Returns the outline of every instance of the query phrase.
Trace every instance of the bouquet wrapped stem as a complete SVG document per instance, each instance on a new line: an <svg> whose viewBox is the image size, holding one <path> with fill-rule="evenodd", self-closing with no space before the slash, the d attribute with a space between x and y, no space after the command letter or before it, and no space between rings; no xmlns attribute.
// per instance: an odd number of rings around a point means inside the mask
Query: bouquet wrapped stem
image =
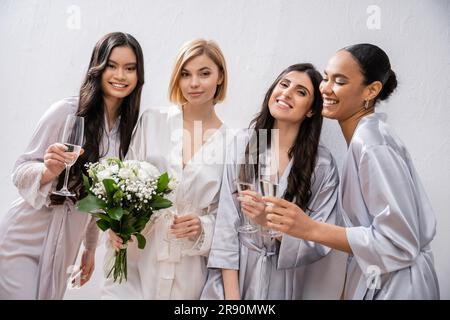
<svg viewBox="0 0 450 320"><path fill-rule="evenodd" d="M173 190L169 186L170 179L167 173L160 174L157 168L145 162L131 160L123 161L117 158L108 158L96 163L86 165L89 177L83 175L84 187L87 195L77 203L78 210L90 213L97 219L97 226L103 231L110 229L123 239L124 248L115 253L114 263L105 277L113 276L114 281L121 283L123 279L127 280L127 251L126 247L131 236L135 236L139 250L146 246L146 239L141 233L154 211L170 207L173 203L164 197Z"/></svg>

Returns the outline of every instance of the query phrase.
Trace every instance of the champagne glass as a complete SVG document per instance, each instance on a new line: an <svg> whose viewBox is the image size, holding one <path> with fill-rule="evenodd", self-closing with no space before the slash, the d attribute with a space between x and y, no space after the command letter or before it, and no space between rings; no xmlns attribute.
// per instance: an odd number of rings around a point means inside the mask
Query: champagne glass
<svg viewBox="0 0 450 320"><path fill-rule="evenodd" d="M195 199L191 200L185 199L181 200L179 200L175 202L175 212L172 221L176 218L174 217L179 217L188 214L198 214L200 210L194 205L193 201L197 200ZM170 231L170 227L167 233L165 241L172 243L171 244L183 245L186 242L186 238L178 238L173 234Z"/></svg>
<svg viewBox="0 0 450 320"><path fill-rule="evenodd" d="M62 196L77 196L68 190L68 182L69 174L71 166L75 163L78 157L80 152L84 134L84 118L74 115L68 115L65 123L63 135L62 142L67 148L65 152L69 154L69 158L65 161L65 175L64 184L61 190L52 192L54 194Z"/></svg>
<svg viewBox="0 0 450 320"><path fill-rule="evenodd" d="M256 191L255 173L253 164L247 162L249 161L244 161L244 163L238 163L236 166L236 175L237 177L235 181L238 193L241 194L244 190ZM258 227L252 223L245 213L243 213L241 208L242 216L242 225L238 226L237 231L245 234L254 233L258 231Z"/></svg>
<svg viewBox="0 0 450 320"><path fill-rule="evenodd" d="M259 166L259 178L260 190L263 196L269 196L276 197L277 195L279 181L278 172L278 164L276 159L270 149L260 157ZM282 235L282 233L267 227L263 227L260 233L264 236L274 238ZM269 202L265 202L266 206L273 206L273 204Z"/></svg>

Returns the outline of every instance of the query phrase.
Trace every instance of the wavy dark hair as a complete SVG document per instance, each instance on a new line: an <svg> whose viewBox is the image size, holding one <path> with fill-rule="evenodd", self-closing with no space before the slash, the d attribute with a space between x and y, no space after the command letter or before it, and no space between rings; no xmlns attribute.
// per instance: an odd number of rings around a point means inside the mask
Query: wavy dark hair
<svg viewBox="0 0 450 320"><path fill-rule="evenodd" d="M103 94L101 86L101 77L107 65L112 50L116 47L126 46L132 49L136 57L137 83L136 87L131 94L124 98L119 109L120 121L119 127L120 137L120 152L119 156L122 160L127 153L131 140L132 133L139 116L141 94L144 81L144 63L142 50L140 45L136 39L129 34L120 32L114 32L106 35L97 42L91 56L89 67L80 89L78 109L76 115L84 117L85 121L84 138L84 153L71 168L69 185L69 189L78 195L70 200L75 201L85 196L82 186L82 173L87 175L85 164L89 162L96 162L106 154L101 154L100 147L101 139L105 130L104 113L104 105ZM55 195L51 195L51 205L62 204L67 198ZM64 171L58 178L58 189L62 187L64 180Z"/></svg>
<svg viewBox="0 0 450 320"><path fill-rule="evenodd" d="M249 157L249 145L255 146L258 155L259 154L260 142L261 137L260 133L262 128L267 134L267 142L270 147L271 135L271 129L273 129L275 122L275 118L271 115L268 104L271 96L275 88L286 74L293 72L299 72L307 74L313 84L314 92L314 98L311 107L313 115L305 118L302 122L297 136L295 142L289 150L288 155L290 159L294 158L293 165L288 177L288 185L283 197L285 199L295 203L305 211L311 196L311 179L315 166L323 119L322 114L323 103L321 94L319 90L319 86L322 80L322 76L311 63L303 63L291 65L283 71L281 73L272 84L265 95L260 112L250 123L250 128L254 130L246 149L245 157ZM245 175L245 169L241 169L240 175ZM253 167L257 174L257 164ZM256 163L259 162L259 157L256 157Z"/></svg>

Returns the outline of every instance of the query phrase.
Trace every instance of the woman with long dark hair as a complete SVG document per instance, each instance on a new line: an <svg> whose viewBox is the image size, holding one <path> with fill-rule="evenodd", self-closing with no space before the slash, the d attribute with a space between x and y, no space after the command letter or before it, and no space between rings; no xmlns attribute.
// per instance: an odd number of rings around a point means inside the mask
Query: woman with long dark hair
<svg viewBox="0 0 450 320"><path fill-rule="evenodd" d="M384 115L375 112L376 102L386 100L397 87L397 80L387 55L381 48L371 44L357 44L339 50L329 61L325 71L325 77L320 88L324 101L323 116L338 121L348 146L347 154L343 165L338 204L340 214L343 218L345 227L336 226L310 219L301 208L281 199L268 199L276 205L268 210L269 226L293 236L325 245L350 254L348 258L345 288L343 298L350 299L439 299L439 286L435 271L430 243L433 239L436 231L436 222L433 210L408 152L404 145L384 121Z"/></svg>
<svg viewBox="0 0 450 320"><path fill-rule="evenodd" d="M88 281L93 271L98 232L94 221L90 215L76 210L73 203L83 197L82 174L87 175L85 164L109 156L124 157L128 150L133 130L139 115L141 91L144 83L144 67L142 50L135 38L128 34L117 32L108 34L98 41L93 51L87 73L81 87L79 97L66 98L52 105L41 119L24 154L20 156L15 165L13 176L13 181L21 196L13 205L3 219L0 226L0 299L61 299L66 289L66 283L70 275L83 239L85 250L82 257L81 268L81 285ZM76 197L65 197L50 194L52 190L61 188L64 181L65 162L67 158L66 147L59 143L67 115L75 115L85 118L83 152L70 170L69 189Z"/></svg>
<svg viewBox="0 0 450 320"><path fill-rule="evenodd" d="M204 289L202 299L293 299L301 297L302 285L302 275L306 268L277 269L277 264L285 263L280 259L292 259L299 263L306 265L319 259L328 253L329 249L320 245L315 245L284 235L278 238L263 236L262 232L250 233L238 233L237 228L241 222L242 215L247 214L255 223L266 226L264 209L265 205L259 193L254 191L244 191L238 194L236 181L247 174L245 168L237 172L236 164L241 158L254 159L254 164L250 167L256 177L256 186L259 185L258 168L263 148L269 151L279 159L278 172L280 177L277 194L305 209L313 218L333 223L335 219L334 210L337 194L338 176L334 161L329 151L319 144L322 122L322 101L318 86L322 79L319 72L309 63L293 65L284 70L276 79L267 92L260 112L250 125L251 131L238 134L224 173L213 241L208 264L210 272L207 284ZM266 136L268 147L262 140ZM241 200L241 209L237 200Z"/></svg>

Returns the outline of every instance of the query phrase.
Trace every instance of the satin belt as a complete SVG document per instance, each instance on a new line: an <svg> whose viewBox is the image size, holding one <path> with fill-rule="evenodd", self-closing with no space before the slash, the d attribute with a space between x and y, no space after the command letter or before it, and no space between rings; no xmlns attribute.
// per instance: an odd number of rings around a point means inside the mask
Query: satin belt
<svg viewBox="0 0 450 320"><path fill-rule="evenodd" d="M277 253L274 251L269 251L264 247L260 248L253 243L245 236L239 235L241 243L250 250L257 252L263 257L260 261L261 265L261 271L259 279L258 287L258 291L260 294L259 299L267 299L269 290L270 278L272 266L272 261L271 257L276 256Z"/></svg>
<svg viewBox="0 0 450 320"><path fill-rule="evenodd" d="M53 209L52 214L52 220L50 226L49 232L44 243L43 250L40 259L39 279L37 299L61 299L67 285L61 282L68 280L71 270L66 270L66 263L74 263L67 258L68 255L75 260L79 249L80 243L73 243L72 246L79 246L68 252L66 246L68 245L67 240L70 234L74 232L70 227L76 228L76 220L71 223L67 223L66 219L70 219L70 215L73 210L73 206L66 201L63 205ZM82 230L85 230L89 222L88 215L86 213L86 220L81 222L85 224Z"/></svg>
<svg viewBox="0 0 450 320"><path fill-rule="evenodd" d="M358 272L360 276L358 283L353 293L347 292L348 288L345 285L345 299L360 300L364 299L367 300L373 300L378 290L368 288L368 284L375 284L377 280L382 287L388 282L389 278L393 276L395 272L401 271L416 264L421 263L428 263L426 256L433 261L432 252L429 245L425 245L421 250L414 261L408 267L387 273L385 273L378 275L379 279L375 279L376 275L372 274L362 273L362 272L357 261L353 255L349 255L347 262L347 268L346 272L348 281L348 275Z"/></svg>

